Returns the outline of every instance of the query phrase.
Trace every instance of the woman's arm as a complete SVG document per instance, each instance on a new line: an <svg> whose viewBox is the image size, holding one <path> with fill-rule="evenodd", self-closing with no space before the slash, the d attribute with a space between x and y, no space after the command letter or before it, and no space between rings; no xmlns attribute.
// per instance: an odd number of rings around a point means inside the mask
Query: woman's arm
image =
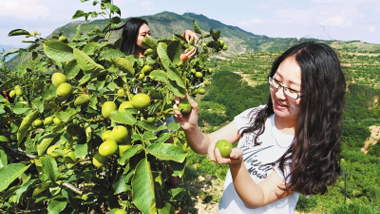
<svg viewBox="0 0 380 214"><path fill-rule="evenodd" d="M234 122L233 122L222 128L210 134L206 134L201 131L198 125L198 104L187 95L187 99L188 99L192 108L191 112L185 116L181 112L177 111L175 112L174 116L181 126L185 133L186 138L189 145L196 153L203 154L208 154L209 144L215 140L225 139L231 142L236 142L239 138L238 131L236 126ZM174 106L176 109L181 99L176 99L176 103Z"/></svg>
<svg viewBox="0 0 380 214"><path fill-rule="evenodd" d="M247 170L244 164L243 159L243 151L240 149L234 148L231 153L229 158L223 158L220 154L219 150L215 146L216 142L213 142L210 146L209 153L209 157L211 161L217 162L223 164L229 164L231 173L236 191L245 204L249 207L254 207L263 206L294 193L294 192L282 190L286 187L285 181L278 175L278 173L274 170L265 180L258 184L252 179Z"/></svg>

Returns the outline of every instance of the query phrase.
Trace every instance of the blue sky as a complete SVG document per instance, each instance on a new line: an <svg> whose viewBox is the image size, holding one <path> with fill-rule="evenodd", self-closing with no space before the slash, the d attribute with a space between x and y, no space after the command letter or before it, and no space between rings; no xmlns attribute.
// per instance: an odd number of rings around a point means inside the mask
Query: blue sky
<svg viewBox="0 0 380 214"><path fill-rule="evenodd" d="M301 37L323 39L346 40L359 40L371 43L380 44L380 0L233 0L195 0L189 1L163 0L115 0L112 2L121 8L122 18L134 16L151 15L164 11L174 12L178 14L189 12L201 14L229 25L237 26L252 33L272 37ZM14 46L16 47L22 45L21 41L26 39L22 37L7 37L9 31L19 28L31 31L37 30L44 37L48 36L55 29L71 21L72 16L76 10L92 11L100 9L91 5L91 1L83 3L79 0L0 0L1 5L0 20L0 45Z"/></svg>

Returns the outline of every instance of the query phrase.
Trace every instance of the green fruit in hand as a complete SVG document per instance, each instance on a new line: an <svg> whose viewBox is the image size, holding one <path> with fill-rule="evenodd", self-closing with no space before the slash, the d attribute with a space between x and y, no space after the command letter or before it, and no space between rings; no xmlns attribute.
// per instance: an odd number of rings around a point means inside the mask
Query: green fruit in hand
<svg viewBox="0 0 380 214"><path fill-rule="evenodd" d="M205 88L198 88L197 91L198 94L204 95L206 92Z"/></svg>
<svg viewBox="0 0 380 214"><path fill-rule="evenodd" d="M16 90L15 88L15 92L17 96L21 96L23 94L23 90L21 88L17 88Z"/></svg>
<svg viewBox="0 0 380 214"><path fill-rule="evenodd" d="M117 210L116 210L114 214L127 214L127 212L125 210L119 209Z"/></svg>
<svg viewBox="0 0 380 214"><path fill-rule="evenodd" d="M42 126L43 122L41 121L43 120L37 119L33 121L33 125L36 127L38 127Z"/></svg>
<svg viewBox="0 0 380 214"><path fill-rule="evenodd" d="M221 154L221 156L225 158L229 156L232 150L232 145L229 141L225 140L219 140L218 142L217 140L216 146L219 150Z"/></svg>
<svg viewBox="0 0 380 214"><path fill-rule="evenodd" d="M117 143L121 143L126 142L126 141L128 138L128 131L126 127L124 126L119 125L119 126L114 127L112 131L112 136L113 140L117 142Z"/></svg>
<svg viewBox="0 0 380 214"><path fill-rule="evenodd" d="M192 37L189 42L190 45L194 45L194 39Z"/></svg>
<svg viewBox="0 0 380 214"><path fill-rule="evenodd" d="M54 145L50 146L47 150L47 154L54 158L58 158L60 156L59 153L55 152L55 149L59 149L59 146L57 145Z"/></svg>
<svg viewBox="0 0 380 214"><path fill-rule="evenodd" d="M79 96L75 99L74 104L76 106L80 106L86 103L90 100L90 96L86 94L83 94Z"/></svg>
<svg viewBox="0 0 380 214"><path fill-rule="evenodd" d="M197 78L202 78L203 76L202 72L196 72L195 75Z"/></svg>
<svg viewBox="0 0 380 214"><path fill-rule="evenodd" d="M99 154L105 157L112 155L116 153L118 149L118 144L113 140L107 140L100 145L99 150Z"/></svg>
<svg viewBox="0 0 380 214"><path fill-rule="evenodd" d="M119 155L121 155L131 147L131 145L127 144L120 144L119 147Z"/></svg>
<svg viewBox="0 0 380 214"><path fill-rule="evenodd" d="M132 102L128 101L125 101L121 103L119 107L118 111L122 113L126 111L124 110L127 108L133 108Z"/></svg>
<svg viewBox="0 0 380 214"><path fill-rule="evenodd" d="M139 109L143 109L149 106L150 104L150 97L148 95L144 94L136 94L132 99L132 104L134 108Z"/></svg>
<svg viewBox="0 0 380 214"><path fill-rule="evenodd" d="M44 124L47 125L53 122L53 117L46 117L44 120Z"/></svg>
<svg viewBox="0 0 380 214"><path fill-rule="evenodd" d="M60 73L54 73L51 78L51 80L54 86L58 87L61 83L67 82L67 78L64 74Z"/></svg>
<svg viewBox="0 0 380 214"><path fill-rule="evenodd" d="M12 98L16 96L16 90L11 90L9 93L9 97Z"/></svg>
<svg viewBox="0 0 380 214"><path fill-rule="evenodd" d="M53 118L53 122L55 125L59 125L61 122L61 120L59 118L55 117Z"/></svg>
<svg viewBox="0 0 380 214"><path fill-rule="evenodd" d="M144 65L142 69L141 68L141 73L148 74L146 73L150 73L153 69L154 68L150 65Z"/></svg>
<svg viewBox="0 0 380 214"><path fill-rule="evenodd" d="M191 109L192 111L192 108L190 104L188 99L187 98L183 100L178 104L178 107L183 114L187 114L190 113Z"/></svg>
<svg viewBox="0 0 380 214"><path fill-rule="evenodd" d="M58 87L56 93L61 99L66 99L71 95L72 91L72 87L69 83L63 82L65 83L61 83Z"/></svg>
<svg viewBox="0 0 380 214"><path fill-rule="evenodd" d="M108 159L109 158L101 155L102 154L96 153L93 158L93 164L98 168L99 168L103 167L106 162L107 162Z"/></svg>
<svg viewBox="0 0 380 214"><path fill-rule="evenodd" d="M113 140L112 135L112 131L110 130L105 130L107 131L103 132L102 136L102 140L105 141L109 140Z"/></svg>
<svg viewBox="0 0 380 214"><path fill-rule="evenodd" d="M111 113L112 112L116 110L117 110L117 108L116 104L112 101L106 101L102 106L102 114L104 118L109 118L109 117Z"/></svg>

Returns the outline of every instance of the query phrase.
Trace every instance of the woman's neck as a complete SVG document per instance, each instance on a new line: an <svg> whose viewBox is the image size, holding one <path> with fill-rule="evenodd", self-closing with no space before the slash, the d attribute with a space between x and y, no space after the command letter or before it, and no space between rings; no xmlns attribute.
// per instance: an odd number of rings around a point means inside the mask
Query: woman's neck
<svg viewBox="0 0 380 214"><path fill-rule="evenodd" d="M298 121L298 119L288 118L282 118L276 115L275 116L275 125L276 127L281 133L289 135L295 135L297 127Z"/></svg>
<svg viewBox="0 0 380 214"><path fill-rule="evenodd" d="M139 48L141 47L137 47L136 46L134 55L137 57L144 57L145 55L144 56L145 49Z"/></svg>

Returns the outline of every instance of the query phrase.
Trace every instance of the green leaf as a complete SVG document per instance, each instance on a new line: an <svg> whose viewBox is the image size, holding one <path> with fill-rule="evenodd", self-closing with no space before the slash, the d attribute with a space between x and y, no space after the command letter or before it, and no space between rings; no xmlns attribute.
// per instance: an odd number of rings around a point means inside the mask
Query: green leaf
<svg viewBox="0 0 380 214"><path fill-rule="evenodd" d="M9 164L0 169L0 192L1 192L7 188L11 183L25 172L30 166L31 165L26 165L19 163L12 163L14 164Z"/></svg>
<svg viewBox="0 0 380 214"><path fill-rule="evenodd" d="M56 97L56 93L57 87L56 87L52 84L51 83L49 87L45 87L43 91L42 96L43 100L47 100L48 101L54 99Z"/></svg>
<svg viewBox="0 0 380 214"><path fill-rule="evenodd" d="M58 178L59 174L58 167L57 169L57 164L54 158L50 156L45 156L47 157L42 157L40 158L44 173L44 174L48 176L51 181L55 183L57 178Z"/></svg>
<svg viewBox="0 0 380 214"><path fill-rule="evenodd" d="M155 81L160 81L166 83L168 82L168 76L166 72L162 70L156 70L152 71L149 75L149 77L153 79Z"/></svg>
<svg viewBox="0 0 380 214"><path fill-rule="evenodd" d="M124 175L121 175L119 179L114 183L113 182L114 195L119 194L128 190L130 190L130 189L126 183L126 177L128 176Z"/></svg>
<svg viewBox="0 0 380 214"><path fill-rule="evenodd" d="M83 157L87 155L88 153L88 144L76 144L74 147L75 150L74 151L76 157Z"/></svg>
<svg viewBox="0 0 380 214"><path fill-rule="evenodd" d="M202 34L202 32L199 26L195 20L193 20L194 26L194 31L195 33Z"/></svg>
<svg viewBox="0 0 380 214"><path fill-rule="evenodd" d="M168 133L164 133L160 135L157 141L159 143L163 143L167 141L172 135L173 134L166 132Z"/></svg>
<svg viewBox="0 0 380 214"><path fill-rule="evenodd" d="M169 82L168 82L167 86L170 91L174 93L175 96L183 98L186 97L186 90L183 88L178 86L175 82L171 81Z"/></svg>
<svg viewBox="0 0 380 214"><path fill-rule="evenodd" d="M175 210L174 208L170 203L166 202L165 201L165 205L161 208L158 209L158 214L175 214Z"/></svg>
<svg viewBox="0 0 380 214"><path fill-rule="evenodd" d="M8 166L8 161L6 153L4 151L0 149L0 169L6 166L7 164Z"/></svg>
<svg viewBox="0 0 380 214"><path fill-rule="evenodd" d="M176 40L172 42L167 46L167 53L169 58L173 64L179 64L177 63L181 62L180 55L181 57L181 44L179 40Z"/></svg>
<svg viewBox="0 0 380 214"><path fill-rule="evenodd" d="M34 190L32 194L32 197L34 197L45 190L49 187L50 187L51 183L50 181L46 181L48 182L44 182L38 185Z"/></svg>
<svg viewBox="0 0 380 214"><path fill-rule="evenodd" d="M168 124L168 129L172 131L178 131L181 127L179 123L175 122L172 122Z"/></svg>
<svg viewBox="0 0 380 214"><path fill-rule="evenodd" d="M100 48L100 46L98 42L90 42L88 43L84 46L82 51L86 54L89 55L94 55L95 51Z"/></svg>
<svg viewBox="0 0 380 214"><path fill-rule="evenodd" d="M167 53L167 44L161 42L158 44L157 51L157 52L162 64L166 70L169 70L170 68L170 62L171 62Z"/></svg>
<svg viewBox="0 0 380 214"><path fill-rule="evenodd" d="M19 49L20 48L14 48L10 49L8 51L4 52L1 54L3 58L4 57L5 57L12 54L18 53Z"/></svg>
<svg viewBox="0 0 380 214"><path fill-rule="evenodd" d="M137 144L132 146L125 151L118 160L118 162L121 166L122 165L126 164L127 161L129 161L129 159L139 153L143 150L143 148L141 144Z"/></svg>
<svg viewBox="0 0 380 214"><path fill-rule="evenodd" d="M25 194L32 186L33 185L37 182L37 179L31 179L29 180L25 183L22 184L20 188L20 189L17 190L17 200L16 198L17 203L20 203L21 196L22 198Z"/></svg>
<svg viewBox="0 0 380 214"><path fill-rule="evenodd" d="M185 85L182 79L180 74L176 71L173 71L169 69L168 68L167 72L169 79L174 80L177 84L179 86L183 88L185 88Z"/></svg>
<svg viewBox="0 0 380 214"><path fill-rule="evenodd" d="M113 59L119 58L123 58L126 57L124 53L122 51L113 49L107 49L109 50L105 50L101 52L100 59L103 60L111 61Z"/></svg>
<svg viewBox="0 0 380 214"><path fill-rule="evenodd" d="M73 49L70 46L63 42L57 41L46 41L43 46L44 46L44 50L46 55L50 58L58 62L62 62L72 60L74 59L73 53Z"/></svg>
<svg viewBox="0 0 380 214"><path fill-rule="evenodd" d="M18 78L12 78L8 80L9 81L3 82L0 86L0 91L6 90L10 88L13 84L15 82L19 80Z"/></svg>
<svg viewBox="0 0 380 214"><path fill-rule="evenodd" d="M135 73L135 71L132 65L129 60L123 57L124 58L117 58L113 60L115 64L120 70L124 72L128 72L132 74L133 76Z"/></svg>
<svg viewBox="0 0 380 214"><path fill-rule="evenodd" d="M28 130L31 126L36 117L38 113L38 111L34 110L26 116L25 117L21 123L21 124L18 131L17 132L17 139L19 145L21 142L28 133Z"/></svg>
<svg viewBox="0 0 380 214"><path fill-rule="evenodd" d="M150 165L148 160L145 158L140 161L136 167L135 175L133 178L132 183L133 201L136 206L141 212L146 213L157 213L156 207L156 203L154 185L154 180L151 171Z"/></svg>
<svg viewBox="0 0 380 214"><path fill-rule="evenodd" d="M52 214L58 214L62 212L66 207L68 203L67 199L65 197L61 196L56 196L58 197L53 198L53 200L51 200L48 206L48 212Z"/></svg>
<svg viewBox="0 0 380 214"><path fill-rule="evenodd" d="M59 135L57 134L48 134L46 135L45 135L40 139L38 144L37 147L37 152L39 156L43 155L44 154L46 150L57 136Z"/></svg>
<svg viewBox="0 0 380 214"><path fill-rule="evenodd" d="M145 37L142 42L142 47L146 48L144 49L150 49L148 48L155 50L157 48L157 44L156 43L152 37Z"/></svg>
<svg viewBox="0 0 380 214"><path fill-rule="evenodd" d="M102 65L98 64L91 58L86 54L78 49L74 48L73 54L79 66L84 72L85 73L90 73L100 71L105 69Z"/></svg>
<svg viewBox="0 0 380 214"><path fill-rule="evenodd" d="M85 20L87 20L88 14L81 10L77 10L75 14L73 15L72 19L76 19L81 17L85 17Z"/></svg>
<svg viewBox="0 0 380 214"><path fill-rule="evenodd" d="M135 117L133 115L126 111L122 113L118 111L114 111L110 114L110 118L113 122L126 125L132 125L136 123L137 121Z"/></svg>
<svg viewBox="0 0 380 214"><path fill-rule="evenodd" d="M16 36L25 35L31 35L28 31L21 29L16 29L14 30L13 30L8 33L8 37Z"/></svg>
<svg viewBox="0 0 380 214"><path fill-rule="evenodd" d="M14 113L17 115L23 114L29 110L30 110L30 108L20 107L15 107L11 110L13 110L13 114Z"/></svg>
<svg viewBox="0 0 380 214"><path fill-rule="evenodd" d="M121 16L121 12L120 8L113 4L107 3L105 3L105 6L111 10L112 12L116 13L120 16Z"/></svg>
<svg viewBox="0 0 380 214"><path fill-rule="evenodd" d="M147 121L143 121L139 120L138 122L137 120L137 125L145 129L145 130L152 131L156 131L157 129L156 125L153 123L148 123Z"/></svg>
<svg viewBox="0 0 380 214"><path fill-rule="evenodd" d="M80 67L78 65L76 60L72 60L68 62L64 67L64 73L69 80L74 78L78 75L80 71Z"/></svg>
<svg viewBox="0 0 380 214"><path fill-rule="evenodd" d="M145 141L149 140L153 140L157 139L157 136L152 132L147 131L143 133L143 138L141 138Z"/></svg>
<svg viewBox="0 0 380 214"><path fill-rule="evenodd" d="M182 148L178 147L173 144L163 143L154 143L156 144L152 144L147 147L146 152L156 157L161 160L168 161L170 160L173 161L181 163L185 160L187 154Z"/></svg>
<svg viewBox="0 0 380 214"><path fill-rule="evenodd" d="M44 105L44 101L40 99L42 98L40 97L38 97L32 101L33 106L37 108L39 112L43 112L45 107Z"/></svg>

